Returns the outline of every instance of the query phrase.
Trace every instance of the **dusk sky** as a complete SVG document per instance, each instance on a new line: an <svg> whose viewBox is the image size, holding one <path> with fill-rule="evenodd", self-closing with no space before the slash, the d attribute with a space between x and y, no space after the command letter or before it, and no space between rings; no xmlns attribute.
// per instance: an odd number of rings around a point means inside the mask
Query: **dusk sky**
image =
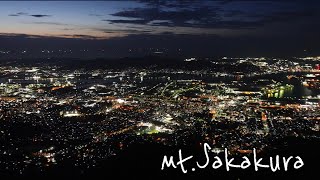
<svg viewBox="0 0 320 180"><path fill-rule="evenodd" d="M51 49L67 48L76 49L87 48L95 50L100 49L110 50L110 56L125 56L124 52L128 52L128 49L143 48L166 48L174 54L179 50L186 55L200 55L204 56L225 55L291 55L302 55L306 53L315 54L320 54L319 40L320 24L320 5L319 1L201 1L180 2L168 1L128 1L117 2L107 1L83 1L79 2L71 1L49 2L8 1L0 3L0 42L0 50L23 49L27 48L33 50L46 48Z"/></svg>

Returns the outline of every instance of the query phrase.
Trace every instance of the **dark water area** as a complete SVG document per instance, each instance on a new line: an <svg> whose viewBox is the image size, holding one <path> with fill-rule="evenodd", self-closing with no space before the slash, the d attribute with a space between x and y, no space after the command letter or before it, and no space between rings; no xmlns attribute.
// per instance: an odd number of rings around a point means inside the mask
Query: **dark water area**
<svg viewBox="0 0 320 180"><path fill-rule="evenodd" d="M288 92L289 93L285 95L291 97L293 97L302 98L306 96L316 96L320 94L319 90L315 89L312 89L305 86L299 81L297 80L289 80L288 83L294 86L293 90Z"/></svg>
<svg viewBox="0 0 320 180"><path fill-rule="evenodd" d="M297 99L303 99L308 96L316 97L316 96L320 95L320 89L315 88L311 88L304 85L303 84L302 80L299 79L294 76L298 76L297 77L306 75L308 73L280 73L278 74L273 74L266 76L264 76L260 77L260 79L264 79L276 81L278 83L282 85L278 86L277 85L274 89L270 89L274 92L273 93L270 97L270 94L266 93L266 97L269 97L274 98L279 100L284 99L290 98ZM288 78L288 76L292 76L291 75L295 78ZM259 79L259 78L257 78L254 80Z"/></svg>
<svg viewBox="0 0 320 180"><path fill-rule="evenodd" d="M0 85L2 83L6 83L7 81L7 79L5 78L1 78L0 76Z"/></svg>

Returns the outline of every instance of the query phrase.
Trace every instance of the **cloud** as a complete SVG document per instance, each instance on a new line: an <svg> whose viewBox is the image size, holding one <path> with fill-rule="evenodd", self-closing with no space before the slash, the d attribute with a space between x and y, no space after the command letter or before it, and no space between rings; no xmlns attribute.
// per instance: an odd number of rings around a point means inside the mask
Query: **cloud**
<svg viewBox="0 0 320 180"><path fill-rule="evenodd" d="M145 24L149 22L150 21L146 20L142 19L143 20L103 20L101 21L106 21L111 23L115 23L128 24Z"/></svg>
<svg viewBox="0 0 320 180"><path fill-rule="evenodd" d="M314 15L314 11L311 7L313 5L302 6L297 2L285 2L269 1L271 3L250 1L225 1L221 2L209 1L192 1L188 2L178 1L140 1L146 4L144 7L124 9L110 15L120 19L103 20L115 24L128 24L145 25L174 27L187 27L210 28L227 28L231 29L238 28L244 28L248 29L263 26L268 23L279 22L286 22L297 19Z"/></svg>
<svg viewBox="0 0 320 180"><path fill-rule="evenodd" d="M122 11L112 14L114 16L124 18L136 18L132 20L113 20L110 22L117 23L123 23L142 24L142 23L146 24L156 20L164 20L172 22L175 26L188 26L190 25L186 23L186 21L191 20L195 20L203 22L216 22L218 17L214 7L195 7L192 9L181 9L174 11L166 11L160 8L150 7L146 7L148 8L135 8L131 10L126 10ZM140 20L135 20L138 19Z"/></svg>
<svg viewBox="0 0 320 180"><path fill-rule="evenodd" d="M116 29L118 30L113 29L109 29L105 28L107 29L101 28L94 28L91 30L100 31L106 33L117 33L132 34L150 33L152 32L151 30L139 29L120 29L122 30Z"/></svg>
<svg viewBox="0 0 320 180"><path fill-rule="evenodd" d="M17 16L15 17L20 16L29 16L39 18L46 17L50 17L53 15L39 14L33 14L29 15L28 13L23 12L19 12L14 14L10 14L7 16Z"/></svg>
<svg viewBox="0 0 320 180"><path fill-rule="evenodd" d="M98 14L89 14L89 16L102 17L104 15Z"/></svg>
<svg viewBox="0 0 320 180"><path fill-rule="evenodd" d="M74 28L62 28L61 30L69 31L76 30Z"/></svg>
<svg viewBox="0 0 320 180"><path fill-rule="evenodd" d="M139 30L131 29L127 29L125 30L106 30L103 32L108 33L117 33L121 32L119 33L132 34L137 34L146 33L150 33L153 31L149 30Z"/></svg>
<svg viewBox="0 0 320 180"><path fill-rule="evenodd" d="M172 21L168 20L155 20L150 22L147 24L154 26L168 26L172 27L174 24Z"/></svg>
<svg viewBox="0 0 320 180"><path fill-rule="evenodd" d="M14 14L10 14L7 16L21 16L28 15L28 13L23 12L19 12Z"/></svg>
<svg viewBox="0 0 320 180"><path fill-rule="evenodd" d="M94 36L93 36L81 34L61 34L53 36L47 35L38 35L26 34L8 33L0 33L0 39L37 39L47 40L54 39L61 39L59 40L68 39L73 39L78 40L76 39L85 40L95 40L102 39Z"/></svg>
<svg viewBox="0 0 320 180"><path fill-rule="evenodd" d="M73 35L67 34L63 34L59 36L62 37L66 38L81 39L89 39L87 40L92 39L100 39L94 36L79 34L71 34Z"/></svg>
<svg viewBox="0 0 320 180"><path fill-rule="evenodd" d="M11 38L27 38L25 39L30 38L41 38L45 36L35 35L24 34L10 33L0 33L0 37L2 38L6 38L10 39Z"/></svg>
<svg viewBox="0 0 320 180"><path fill-rule="evenodd" d="M68 24L56 22L32 22L32 24L38 24L51 25L65 26L70 25Z"/></svg>
<svg viewBox="0 0 320 180"><path fill-rule="evenodd" d="M144 0L140 0L140 2L144 3L149 6L159 7L159 6L167 8L190 8L190 6L192 7L199 6L199 2L196 1L198 0L181 1L154 1Z"/></svg>
<svg viewBox="0 0 320 180"><path fill-rule="evenodd" d="M35 15L30 15L30 16L39 18L44 17L51 17L51 15L37 14L33 14Z"/></svg>

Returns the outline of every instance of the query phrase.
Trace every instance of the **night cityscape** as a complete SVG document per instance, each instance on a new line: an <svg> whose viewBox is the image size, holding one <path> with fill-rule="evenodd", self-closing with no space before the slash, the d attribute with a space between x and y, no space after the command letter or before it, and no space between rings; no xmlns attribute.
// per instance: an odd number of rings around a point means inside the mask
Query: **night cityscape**
<svg viewBox="0 0 320 180"><path fill-rule="evenodd" d="M319 158L320 128L320 55L319 37L320 23L316 20L320 17L319 2L279 1L115 1L43 1L9 1L0 3L0 177L6 178L19 177L123 177L148 179L155 178L192 178L239 179L302 178L317 174ZM214 167L219 158L227 160L227 156L234 159L233 163L240 166L228 168L228 162L223 162L220 169ZM255 162L249 168L242 168L244 156ZM264 158L261 162L271 166L266 168L256 166L256 156ZM182 164L181 150L184 157L194 156ZM278 169L273 168L277 160L280 165ZM210 155L210 163L205 164Z"/></svg>

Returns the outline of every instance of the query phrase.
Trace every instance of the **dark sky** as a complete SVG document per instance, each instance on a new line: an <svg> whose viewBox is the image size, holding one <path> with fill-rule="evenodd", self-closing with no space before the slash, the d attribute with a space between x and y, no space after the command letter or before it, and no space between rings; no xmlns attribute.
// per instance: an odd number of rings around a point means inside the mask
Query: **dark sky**
<svg viewBox="0 0 320 180"><path fill-rule="evenodd" d="M169 55L196 56L279 56L286 55L291 56L320 55L320 48L319 44L320 36L320 1L313 1L191 1L187 2L167 1L137 1L123 2L101 1L97 2L93 1L52 2L48 1L40 2L16 1L0 2L0 52L11 52L28 54L32 52L34 57L41 56L49 50L51 53L72 51L68 56L80 56L79 52L86 52L82 56L92 57L96 56L115 57L142 55L157 52L162 52Z"/></svg>

